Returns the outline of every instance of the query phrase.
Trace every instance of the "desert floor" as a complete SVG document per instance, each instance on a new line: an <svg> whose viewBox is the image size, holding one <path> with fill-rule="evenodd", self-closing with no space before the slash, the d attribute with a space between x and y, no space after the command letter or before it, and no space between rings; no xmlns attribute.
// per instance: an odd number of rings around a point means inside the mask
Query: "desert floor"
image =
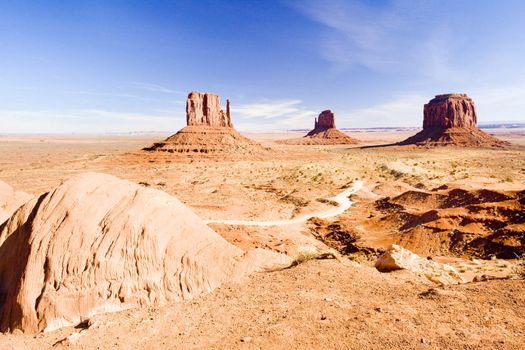
<svg viewBox="0 0 525 350"><path fill-rule="evenodd" d="M84 327L67 327L57 331L38 335L10 334L0 335L0 349L14 349L60 347L87 348L227 348L396 348L523 349L525 342L525 282L521 280L492 280L455 286L441 287L408 272L380 273L373 268L373 261L362 255L349 255L337 260L315 260L286 270L256 274L244 283L227 285L197 300L178 303L160 309L134 310L97 316ZM357 204L335 219L347 220L358 230L364 243L378 249L392 243L392 238L380 229L367 226L367 206L378 198L397 195L410 189L421 188L431 189L445 185L470 190L521 191L525 189L525 129L498 130L488 131L515 145L507 150L399 147L365 147L391 144L412 135L414 131L349 132L351 136L363 141L357 146L293 146L277 144L275 140L298 137L303 133L245 134L274 150L271 157L241 159L193 158L179 155L141 152L142 148L169 135L92 135L0 135L0 179L16 189L36 195L50 190L75 173L92 171L107 173L167 192L177 197L205 220L235 220L254 221L285 220L326 211L334 206L329 200L359 179L364 187L352 198ZM293 256L305 246L327 247L313 237L308 222L290 225L265 227L215 224L209 225L232 243L242 248L263 247ZM515 267L516 261L498 259L484 260L438 254L432 258L451 262L469 279L476 275L509 276ZM60 341L75 333L71 341Z"/></svg>

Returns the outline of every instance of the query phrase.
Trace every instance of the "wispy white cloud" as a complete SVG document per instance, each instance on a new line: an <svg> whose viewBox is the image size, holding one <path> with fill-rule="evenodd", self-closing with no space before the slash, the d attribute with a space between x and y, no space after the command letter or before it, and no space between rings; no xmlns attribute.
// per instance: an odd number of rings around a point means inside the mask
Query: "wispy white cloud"
<svg viewBox="0 0 525 350"><path fill-rule="evenodd" d="M302 102L301 100L279 100L277 101L270 101L240 105L232 108L232 112L236 113L245 118L261 118L265 119L278 118L285 116L295 115L307 113L312 113L309 111L305 110L300 106Z"/></svg>
<svg viewBox="0 0 525 350"><path fill-rule="evenodd" d="M75 110L10 110L0 111L0 120L2 120L2 124L0 128L0 133L49 133L76 132L74 133L145 131L174 131L182 127L185 122L183 115L174 115L170 113L146 113L119 111L113 111L98 109L79 109Z"/></svg>
<svg viewBox="0 0 525 350"><path fill-rule="evenodd" d="M388 126L392 127L399 126L419 126L422 124L423 110L423 106L429 99L429 97L417 94L408 94L399 96L389 101L379 103L375 105L364 108L351 110L347 112L342 112L336 116L338 126L351 128L364 126L369 127L377 127Z"/></svg>
<svg viewBox="0 0 525 350"><path fill-rule="evenodd" d="M308 0L295 3L294 7L307 17L325 26L328 30L322 36L319 44L320 56L332 63L337 70L351 69L361 67L384 72L405 70L420 71L437 78L444 79L452 75L444 75L450 65L449 54L454 37L438 22L433 21L432 11L436 11L432 1L395 0L383 3L380 7L377 3L355 0Z"/></svg>
<svg viewBox="0 0 525 350"><path fill-rule="evenodd" d="M97 92L87 91L64 91L64 94L72 95L87 96L112 97L110 98L127 98L143 100L147 100L151 101L156 99L150 97L146 97L134 94L114 93Z"/></svg>
<svg viewBox="0 0 525 350"><path fill-rule="evenodd" d="M156 92L168 94L180 94L185 95L185 93L184 92L165 87L157 84L152 83L138 82L123 82L119 85L126 87L134 89Z"/></svg>
<svg viewBox="0 0 525 350"><path fill-rule="evenodd" d="M282 130L292 128L303 128L313 125L313 118L319 113L305 107L301 100L290 99L284 100L267 101L240 105L232 108L232 112L235 125L241 130L247 131L268 130Z"/></svg>

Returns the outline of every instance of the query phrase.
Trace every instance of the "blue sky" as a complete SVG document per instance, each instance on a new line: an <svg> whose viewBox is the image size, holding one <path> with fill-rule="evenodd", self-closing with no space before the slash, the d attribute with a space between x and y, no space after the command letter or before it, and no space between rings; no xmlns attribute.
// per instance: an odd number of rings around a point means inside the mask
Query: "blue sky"
<svg viewBox="0 0 525 350"><path fill-rule="evenodd" d="M231 100L234 123L240 131L281 130L312 127L314 116L324 109L333 109L340 127L421 126L423 104L436 94L450 92L467 92L476 102L479 121L525 121L525 2L520 0L461 0L451 1L424 0L331 1L327 0L195 1L123 1L7 0L0 3L0 132L29 133L69 132L82 133L149 131L176 131L185 124L185 97L190 90L211 91Z"/></svg>

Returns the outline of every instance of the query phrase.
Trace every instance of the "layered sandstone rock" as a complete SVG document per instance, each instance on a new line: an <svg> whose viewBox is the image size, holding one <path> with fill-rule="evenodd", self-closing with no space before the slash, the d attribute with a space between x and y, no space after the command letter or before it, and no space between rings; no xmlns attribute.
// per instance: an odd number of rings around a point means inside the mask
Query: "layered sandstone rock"
<svg viewBox="0 0 525 350"><path fill-rule="evenodd" d="M195 156L209 155L207 156L219 155L222 157L234 158L250 156L259 156L268 153L269 150L263 147L259 144L239 134L233 127L230 111L230 101L227 99L226 112L221 109L219 96L211 93L201 93L193 91L188 96L186 106L186 116L187 126L165 140L154 144L149 147L143 149L147 151L158 151L172 153L178 153Z"/></svg>
<svg viewBox="0 0 525 350"><path fill-rule="evenodd" d="M221 109L219 96L211 93L202 93L193 91L188 96L186 104L186 110L187 126L202 126L225 127L233 127L230 114L229 100L227 100L226 113Z"/></svg>
<svg viewBox="0 0 525 350"><path fill-rule="evenodd" d="M325 110L319 114L319 116L315 119L314 128L306 135L300 139L283 140L279 143L301 145L325 145L348 144L358 144L357 140L347 135L336 128L334 113L330 110Z"/></svg>
<svg viewBox="0 0 525 350"><path fill-rule="evenodd" d="M464 283L464 281L460 275L452 266L445 264L441 264L421 257L404 248L394 244L392 244L383 255L380 256L376 262L375 267L382 272L389 272L391 271L405 269L424 276L434 282L442 284L455 284Z"/></svg>
<svg viewBox="0 0 525 350"><path fill-rule="evenodd" d="M211 291L225 281L237 280L256 270L289 264L289 257L261 250L245 252L227 242L177 199L161 191L147 188L104 174L89 173L79 175L65 182L54 190L26 203L0 228L0 331L19 329L28 332L51 330L66 325L75 324L98 313L120 310L138 306L159 306L172 301L189 299Z"/></svg>
<svg viewBox="0 0 525 350"><path fill-rule="evenodd" d="M477 117L474 102L465 94L444 94L437 96L424 106L424 111L423 130L417 134L400 143L402 145L406 145L410 144L434 146L445 145L452 145L468 147L505 147L508 143L497 139L477 128Z"/></svg>
<svg viewBox="0 0 525 350"><path fill-rule="evenodd" d="M24 192L15 191L12 187L5 183L0 180L0 225L4 222L21 206L32 198L33 196Z"/></svg>
<svg viewBox="0 0 525 350"><path fill-rule="evenodd" d="M330 110L326 110L322 112L321 112L317 118L315 119L314 128L315 129L311 131L319 130L317 131L325 130L331 128L336 128L335 123L335 117L334 113Z"/></svg>
<svg viewBox="0 0 525 350"><path fill-rule="evenodd" d="M424 105L424 114L423 129L436 128L463 128L474 128L477 124L477 120L474 102L465 94L445 94L443 95L438 95L428 103Z"/></svg>

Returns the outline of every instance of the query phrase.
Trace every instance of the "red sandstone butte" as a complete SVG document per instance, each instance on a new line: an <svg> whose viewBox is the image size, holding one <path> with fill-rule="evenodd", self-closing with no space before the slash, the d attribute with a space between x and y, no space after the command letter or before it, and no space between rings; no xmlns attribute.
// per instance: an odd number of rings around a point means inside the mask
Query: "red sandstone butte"
<svg viewBox="0 0 525 350"><path fill-rule="evenodd" d="M358 144L357 140L347 135L336 128L334 113L330 110L326 110L321 112L317 118L315 118L314 129L310 131L307 135L299 139L284 140L279 142L287 144L312 145L325 145L348 144Z"/></svg>
<svg viewBox="0 0 525 350"><path fill-rule="evenodd" d="M223 158L236 158L250 156L258 156L268 153L269 150L263 147L259 144L241 135L234 129L230 113L230 101L227 99L226 108L226 112L221 109L219 96L212 93L202 93L194 91L188 94L186 105L186 118L187 126L165 140L143 149L146 151L158 151L170 153L188 154L193 156L206 155L212 155L216 154Z"/></svg>
<svg viewBox="0 0 525 350"><path fill-rule="evenodd" d="M230 114L229 100L227 100L226 112L223 111L220 106L220 96L210 93L202 93L194 91L188 95L186 106L186 110L187 126L197 126L201 125L205 126L228 127L233 127Z"/></svg>
<svg viewBox="0 0 525 350"><path fill-rule="evenodd" d="M498 139L480 130L477 126L477 118L474 101L465 94L453 93L451 94L437 95L424 106L423 130L415 135L399 143L401 145L408 145L412 144L420 146L444 146L449 145L467 147L486 147L501 148L509 145L509 143Z"/></svg>

